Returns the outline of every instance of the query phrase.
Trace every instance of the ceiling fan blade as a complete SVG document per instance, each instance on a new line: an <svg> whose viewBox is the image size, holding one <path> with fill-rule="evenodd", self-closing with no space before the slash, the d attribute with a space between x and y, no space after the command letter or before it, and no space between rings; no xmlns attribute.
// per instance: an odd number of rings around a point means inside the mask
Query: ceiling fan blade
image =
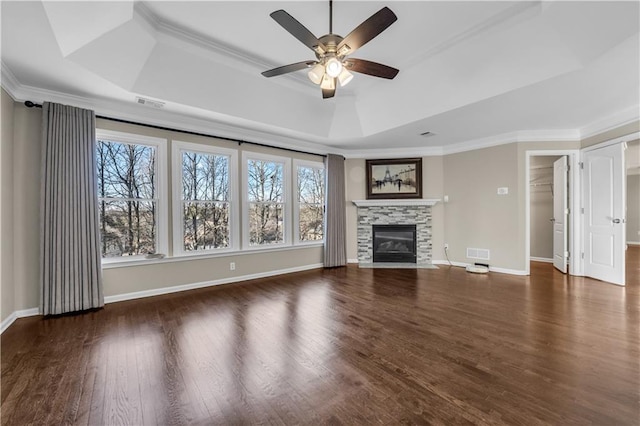
<svg viewBox="0 0 640 426"><path fill-rule="evenodd" d="M344 64L348 70L373 76L388 79L393 79L398 74L399 70L389 66L374 62L361 59L349 58L344 61Z"/></svg>
<svg viewBox="0 0 640 426"><path fill-rule="evenodd" d="M270 14L270 16L292 35L312 50L316 51L319 46L324 51L326 51L324 44L320 42L316 36L311 33L308 29L284 10L278 10Z"/></svg>
<svg viewBox="0 0 640 426"><path fill-rule="evenodd" d="M337 47L337 52L345 45L349 47L347 54L351 54L381 33L393 23L397 20L397 16L387 7L384 7L362 23L344 38Z"/></svg>
<svg viewBox="0 0 640 426"><path fill-rule="evenodd" d="M279 67L269 70L262 72L262 75L266 77L272 77L292 72L300 70L311 67L317 63L317 61L303 61L301 62L295 63Z"/></svg>
<svg viewBox="0 0 640 426"><path fill-rule="evenodd" d="M332 89L322 89L322 95L323 99L326 99L334 97L336 89L335 87Z"/></svg>

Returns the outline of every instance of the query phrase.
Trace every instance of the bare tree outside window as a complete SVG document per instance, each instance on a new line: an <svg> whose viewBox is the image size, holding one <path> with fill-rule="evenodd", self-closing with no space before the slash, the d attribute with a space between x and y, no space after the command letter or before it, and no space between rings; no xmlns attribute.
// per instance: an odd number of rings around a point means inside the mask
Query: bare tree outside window
<svg viewBox="0 0 640 426"><path fill-rule="evenodd" d="M131 256L156 252L157 214L157 205L155 175L156 177L156 148L150 146L117 142L98 139L96 149L98 185L98 201L99 205L102 257L112 257Z"/></svg>
<svg viewBox="0 0 640 426"><path fill-rule="evenodd" d="M324 201L325 197L324 170L321 168L306 166L298 166L297 173L297 190L299 206L299 224L299 241L314 241L323 240L324 234L323 223L324 225Z"/></svg>
<svg viewBox="0 0 640 426"><path fill-rule="evenodd" d="M191 152L182 152L182 174L183 250L188 251L195 251L230 247L230 214L229 157L225 156Z"/></svg>
<svg viewBox="0 0 640 426"><path fill-rule="evenodd" d="M250 159L247 163L247 184L249 228L249 244L254 245L261 245L283 243L284 239L283 225L284 221L284 164L276 162Z"/></svg>

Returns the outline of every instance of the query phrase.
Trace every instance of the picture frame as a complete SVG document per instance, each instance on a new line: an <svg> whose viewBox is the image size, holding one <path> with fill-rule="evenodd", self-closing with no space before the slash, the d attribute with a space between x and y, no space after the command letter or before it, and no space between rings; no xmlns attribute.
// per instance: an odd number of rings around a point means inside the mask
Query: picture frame
<svg viewBox="0 0 640 426"><path fill-rule="evenodd" d="M402 158L398 159L384 159L366 160L366 171L367 199L411 199L422 198L422 158Z"/></svg>

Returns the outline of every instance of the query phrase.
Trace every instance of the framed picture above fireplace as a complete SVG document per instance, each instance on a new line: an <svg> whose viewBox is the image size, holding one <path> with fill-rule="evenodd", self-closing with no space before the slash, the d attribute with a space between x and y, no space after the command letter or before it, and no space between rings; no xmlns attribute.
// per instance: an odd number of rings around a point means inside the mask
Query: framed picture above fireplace
<svg viewBox="0 0 640 426"><path fill-rule="evenodd" d="M367 199L399 199L422 198L422 158L405 158L403 159L388 159L366 160L366 173Z"/></svg>

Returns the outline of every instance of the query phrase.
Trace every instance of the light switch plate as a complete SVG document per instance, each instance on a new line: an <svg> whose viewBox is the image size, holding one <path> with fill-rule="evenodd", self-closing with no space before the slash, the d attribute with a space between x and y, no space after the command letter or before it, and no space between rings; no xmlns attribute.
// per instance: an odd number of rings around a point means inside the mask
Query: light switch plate
<svg viewBox="0 0 640 426"><path fill-rule="evenodd" d="M497 194L500 195L508 195L508 192L509 188L507 187L501 187L497 189Z"/></svg>

